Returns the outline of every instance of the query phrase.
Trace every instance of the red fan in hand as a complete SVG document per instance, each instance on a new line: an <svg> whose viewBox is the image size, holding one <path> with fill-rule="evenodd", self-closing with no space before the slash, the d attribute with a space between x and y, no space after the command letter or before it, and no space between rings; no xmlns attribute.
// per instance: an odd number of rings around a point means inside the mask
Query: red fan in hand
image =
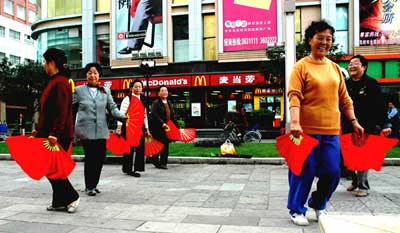
<svg viewBox="0 0 400 233"><path fill-rule="evenodd" d="M145 156L151 156L160 153L163 148L164 148L164 144L162 143L150 136L145 136L145 153L144 151Z"/></svg>
<svg viewBox="0 0 400 233"><path fill-rule="evenodd" d="M109 137L106 141L106 148L111 152L116 155L121 155L125 153L129 153L130 151L130 147L129 145L122 136L114 133L110 133Z"/></svg>
<svg viewBox="0 0 400 233"><path fill-rule="evenodd" d="M143 133L142 129L144 122L145 111L142 103L138 97L132 96L130 100L130 102L129 106L127 110L127 114L128 118L126 122L126 140L129 145L135 147L139 145Z"/></svg>
<svg viewBox="0 0 400 233"><path fill-rule="evenodd" d="M380 135L365 134L361 137L354 133L350 133L348 134L340 135L340 140L341 150L343 157L344 161L344 165L350 170L355 171L365 171L369 169L373 169L380 172L387 151L394 147L398 143L398 139L390 138Z"/></svg>
<svg viewBox="0 0 400 233"><path fill-rule="evenodd" d="M284 135L276 137L276 146L279 153L286 161L291 172L297 176L300 176L304 162L314 147L318 144L318 140L310 136L303 133L297 139L290 133L289 133Z"/></svg>
<svg viewBox="0 0 400 233"><path fill-rule="evenodd" d="M171 120L166 123L167 125L166 134L169 140L175 140L183 142L190 142L194 140L196 135L196 131L195 128L186 128L180 129L176 127L174 123Z"/></svg>
<svg viewBox="0 0 400 233"><path fill-rule="evenodd" d="M29 138L25 136L17 136L13 137L8 137L6 140L7 145L11 156L26 174L34 180L40 180L44 175L51 179L66 179L74 169L75 163L71 157L71 145L67 153L58 143L52 146L46 138Z"/></svg>

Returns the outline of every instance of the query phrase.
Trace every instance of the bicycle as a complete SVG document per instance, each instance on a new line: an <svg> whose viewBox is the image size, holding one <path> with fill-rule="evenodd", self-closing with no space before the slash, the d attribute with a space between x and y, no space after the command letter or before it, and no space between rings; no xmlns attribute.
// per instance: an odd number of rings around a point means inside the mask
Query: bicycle
<svg viewBox="0 0 400 233"><path fill-rule="evenodd" d="M257 129L254 129L253 127L253 129L245 133L243 137L243 142L247 143L248 142L256 142L260 143L262 138L261 132Z"/></svg>
<svg viewBox="0 0 400 233"><path fill-rule="evenodd" d="M219 135L218 138L223 139L221 140L225 141L228 139L232 142L240 142L241 140L240 135L241 137L240 132L239 133L236 125L233 121L229 121L225 127L223 128L224 132Z"/></svg>

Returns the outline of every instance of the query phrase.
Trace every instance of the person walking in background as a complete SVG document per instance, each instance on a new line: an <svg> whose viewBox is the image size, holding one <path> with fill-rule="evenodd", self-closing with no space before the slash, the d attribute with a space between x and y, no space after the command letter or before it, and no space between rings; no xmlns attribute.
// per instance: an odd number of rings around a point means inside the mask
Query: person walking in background
<svg viewBox="0 0 400 233"><path fill-rule="evenodd" d="M134 147L131 146L130 153L123 155L122 167L122 171L128 175L136 177L142 176L138 172L145 172L145 162L144 151L145 135L150 135L147 113L145 109L144 123L142 121L138 127L143 133L140 139L140 142L138 146ZM130 103L131 98L137 98L141 101L137 104L141 104L144 109L145 104L144 98L145 98L142 94L143 88L143 84L140 80L136 79L130 85L130 91L129 95L124 98L122 102L120 108L120 112L125 115L130 105L135 103ZM122 134L126 139L126 125L121 122L118 122L116 132L118 134Z"/></svg>
<svg viewBox="0 0 400 233"><path fill-rule="evenodd" d="M400 120L398 111L393 102L388 102L388 106L387 117L392 126L392 134L389 136L395 138L399 138L399 128Z"/></svg>
<svg viewBox="0 0 400 233"><path fill-rule="evenodd" d="M289 170L289 190L287 208L289 209L290 219L297 225L309 225L305 205L315 176L319 177L317 185L317 190L313 192L308 200L308 206L314 209L317 217L326 213L327 203L338 185L340 177L340 147L339 143L340 123L340 108L351 122L355 132L361 135L363 131L354 114L352 101L346 90L345 81L339 66L326 57L333 43L335 29L325 21L312 22L305 32L305 42L311 47L311 53L297 62L292 69L288 89L288 94L290 109L290 130L294 137L299 137L301 132L311 135L319 141L317 145L311 152L304 163L301 174L297 176Z"/></svg>
<svg viewBox="0 0 400 233"><path fill-rule="evenodd" d="M164 85L159 86L158 94L159 98L158 98L152 103L150 115L150 131L154 138L158 140L164 144L164 148L159 154L152 156L152 161L155 167L161 169L167 169L168 158L169 150L169 146L170 140L167 138L165 130L168 130L167 122L174 119L174 112L172 108L167 99L168 97L168 88Z"/></svg>
<svg viewBox="0 0 400 233"><path fill-rule="evenodd" d="M379 134L378 126L382 129L382 133L386 136L391 133L390 125L386 116L386 111L383 97L381 90L377 81L366 74L368 66L368 62L364 56L360 55L356 55L351 58L348 66L348 70L350 75L350 79L346 80L346 86L349 94L353 101L355 114L358 116L358 120L363 127L365 132L369 134ZM355 195L358 197L364 197L368 195L369 188L368 177L368 170L366 171L351 171L352 183L347 189L347 191L357 191ZM354 130L350 121L344 120L342 129L344 133L350 133Z"/></svg>
<svg viewBox="0 0 400 233"><path fill-rule="evenodd" d="M31 132L33 136L38 137L47 138L52 145L58 142L61 147L67 152L72 141L74 131L73 126L72 101L72 90L68 81L69 71L66 67L67 59L64 52L55 48L50 48L43 54L44 60L43 66L45 71L51 78L44 90L40 99L40 114L39 123L35 131ZM80 199L78 193L73 187L68 179L52 179L48 178L53 190L53 198L51 206L47 207L47 211L66 211L70 213L74 213L78 207Z"/></svg>
<svg viewBox="0 0 400 233"><path fill-rule="evenodd" d="M72 104L73 104L74 113L76 113L75 136L80 139L83 146L85 156L84 161L85 192L90 196L94 196L101 191L97 187L100 178L101 172L106 155L106 140L109 136L106 114L107 110L116 118L122 119L127 117L120 113L117 106L112 97L110 90L100 85L99 80L101 73L101 68L99 64L95 63L90 63L85 66L84 72L86 73L87 84L76 87L73 96Z"/></svg>
<svg viewBox="0 0 400 233"><path fill-rule="evenodd" d="M20 135L25 135L25 128L26 126L25 119L22 113L20 113L18 119L18 127Z"/></svg>

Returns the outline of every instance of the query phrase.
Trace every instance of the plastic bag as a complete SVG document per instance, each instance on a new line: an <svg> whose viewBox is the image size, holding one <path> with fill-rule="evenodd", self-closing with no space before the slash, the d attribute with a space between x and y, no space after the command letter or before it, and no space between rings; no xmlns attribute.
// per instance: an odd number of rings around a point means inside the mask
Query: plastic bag
<svg viewBox="0 0 400 233"><path fill-rule="evenodd" d="M234 146L230 141L228 138L220 147L221 153L221 155L236 155L235 147Z"/></svg>

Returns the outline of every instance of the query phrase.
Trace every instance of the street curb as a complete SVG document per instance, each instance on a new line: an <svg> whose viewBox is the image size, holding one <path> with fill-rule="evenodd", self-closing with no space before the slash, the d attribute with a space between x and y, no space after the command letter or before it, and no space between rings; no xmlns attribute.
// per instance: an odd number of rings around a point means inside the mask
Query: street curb
<svg viewBox="0 0 400 233"><path fill-rule="evenodd" d="M279 157L271 158L232 158L210 157L168 157L168 163L175 164L243 164L260 164L279 165L284 164L284 159ZM385 158L383 165L386 166L400 166L400 158ZM120 164L121 162L122 156L108 156L105 164ZM77 162L83 162L83 155L72 155L72 158ZM0 154L0 160L12 160L11 156L8 154Z"/></svg>

